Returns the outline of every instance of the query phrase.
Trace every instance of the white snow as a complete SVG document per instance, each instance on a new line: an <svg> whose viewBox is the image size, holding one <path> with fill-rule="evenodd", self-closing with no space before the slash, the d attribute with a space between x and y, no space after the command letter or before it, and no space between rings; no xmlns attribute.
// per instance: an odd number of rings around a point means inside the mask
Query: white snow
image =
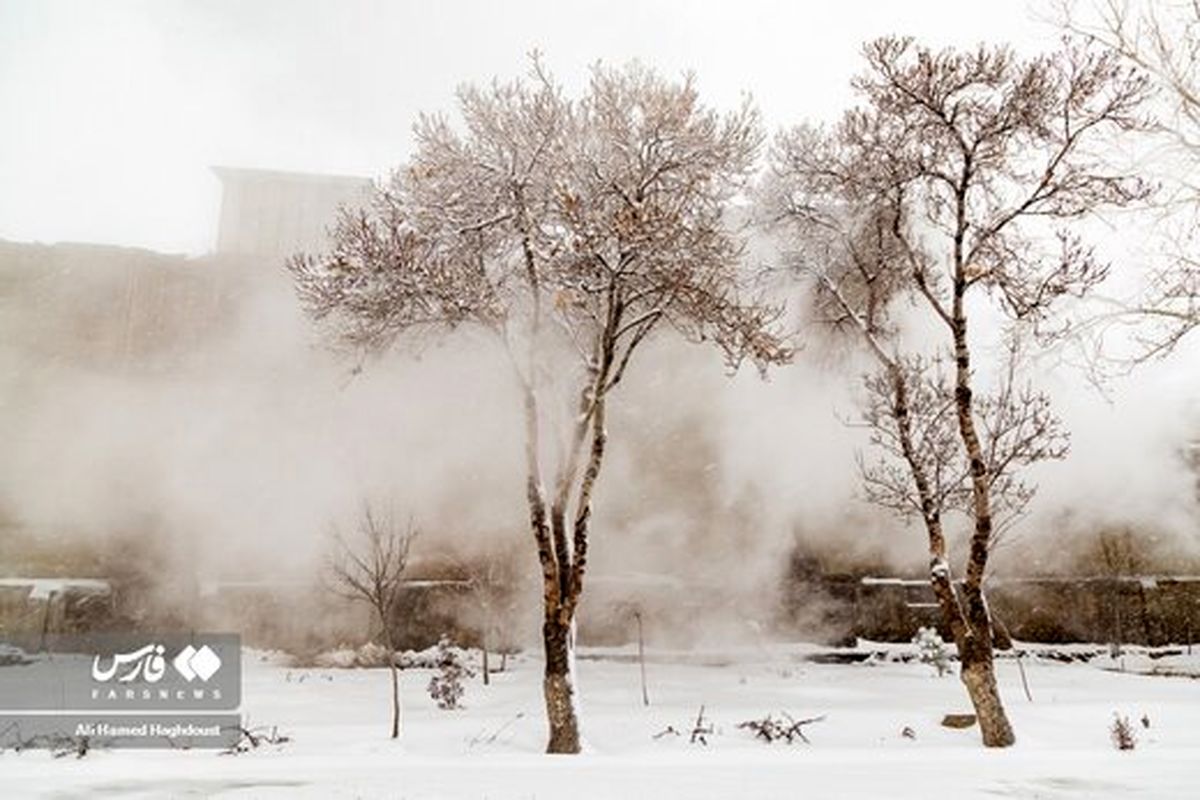
<svg viewBox="0 0 1200 800"><path fill-rule="evenodd" d="M936 677L927 665L874 659L855 665L805 663L800 657L821 649L810 645L778 646L684 654L650 650L647 667L653 706L643 707L634 649L582 649L578 664L584 735L589 750L582 756L545 756L540 660L528 655L510 659L510 671L494 675L491 688L471 680L462 711L439 711L424 691L428 669L403 672L407 732L399 744L388 740L388 674L384 669L290 669L277 654L245 652L243 713L249 725L277 726L294 741L232 757L208 751L110 751L54 760L47 752L0 753L0 779L5 797L410 798L571 798L841 798L1015 797L1062 798L1192 798L1200 795L1200 684L1194 678L1140 675L1151 670L1183 676L1200 674L1200 652L1151 659L1139 648L1127 648L1122 658L1063 663L1028 652L1024 661L1034 700L1025 699L1014 660L999 660L998 676L1018 737L1017 746L1000 752L981 747L977 729L953 730L938 725L943 713L971 710L956 676ZM812 745L763 744L737 723L781 712L825 719L804 729ZM1138 736L1137 750L1118 753L1108 739L1114 712L1130 717ZM716 729L707 746L689 744L687 735L702 703ZM1096 652L1097 646L1056 648L1065 653ZM912 646L868 647L913 655ZM684 735L652 738L670 725ZM900 736L905 727L913 728L915 740Z"/></svg>
<svg viewBox="0 0 1200 800"><path fill-rule="evenodd" d="M18 578L0 578L0 588L9 588L24 589L28 591L27 599L36 600L44 600L50 598L52 594L62 594L69 590L82 593L99 594L107 594L111 592L111 586L107 581L87 578Z"/></svg>

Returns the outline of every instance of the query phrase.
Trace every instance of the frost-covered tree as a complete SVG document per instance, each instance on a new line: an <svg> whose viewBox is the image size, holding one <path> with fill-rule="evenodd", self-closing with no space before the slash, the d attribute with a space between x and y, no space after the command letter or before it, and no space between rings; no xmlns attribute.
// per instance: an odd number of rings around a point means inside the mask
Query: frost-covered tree
<svg viewBox="0 0 1200 800"><path fill-rule="evenodd" d="M473 673L464 662L461 652L452 645L448 637L443 635L437 644L434 657L436 670L428 683L427 692L441 710L456 710L462 708L461 700L465 692L464 680Z"/></svg>
<svg viewBox="0 0 1200 800"><path fill-rule="evenodd" d="M1152 79L1158 91L1154 126L1156 157L1167 164L1165 186L1155 205L1162 212L1160 248L1167 258L1163 265L1151 271L1140 296L1128 303L1119 317L1139 321L1137 336L1142 346L1138 357L1144 359L1169 353L1185 336L1200 326L1200 184L1195 179L1200 167L1200 2L1163 2L1159 0L1062 0L1056 20L1070 32L1082 36L1140 69Z"/></svg>
<svg viewBox="0 0 1200 800"><path fill-rule="evenodd" d="M623 69L595 68L583 97L569 100L535 60L528 79L459 91L460 126L441 116L425 116L416 124L416 152L366 208L344 214L335 231L332 253L294 257L289 265L305 308L344 343L368 350L384 349L400 338L444 336L461 327L483 331L506 359L522 404L526 471L525 500L542 579L545 702L549 727L548 752L578 753L580 745L573 649L575 617L585 580L594 496L608 444L607 403L627 373L636 350L656 331L667 326L688 339L716 344L732 367L748 358L761 368L789 357L788 347L772 330L779 310L741 292L737 273L742 245L725 212L752 174L762 138L758 117L749 105L724 115L702 105L691 78L672 83L637 65ZM556 405L556 391L570 398Z"/></svg>
<svg viewBox="0 0 1200 800"><path fill-rule="evenodd" d="M920 627L912 640L917 649L918 660L933 667L939 677L950 671L950 658L944 642L936 629L931 627Z"/></svg>
<svg viewBox="0 0 1200 800"><path fill-rule="evenodd" d="M1056 314L1063 299L1084 294L1105 277L1106 269L1069 225L1096 209L1133 203L1147 194L1142 181L1107 171L1092 148L1106 134L1138 128L1147 84L1112 56L1072 48L1026 61L1004 47L933 51L901 38L883 38L864 47L868 68L853 84L864 101L832 128L800 127L782 134L773 153L769 197L770 214L793 238L795 264L813 277L821 320L857 331L881 368L867 379L866 417L882 460L863 469L869 498L922 521L928 534L931 584L959 655L961 676L979 718L984 745L1007 746L1015 740L996 685L993 661L993 624L984 595L984 579L1001 517L1020 512L1033 491L1017 477L1021 466L1065 453L1065 441L1043 395L1015 380L1015 345L991 371L1004 376L996 393L979 393L973 360L981 355L968 311L991 299L1013 324L1013 342L1030 330L1043 340L1064 333ZM946 549L945 514L962 510L970 523L969 550L961 581L954 582ZM900 298L910 301L938 333L932 347L901 335L895 312Z"/></svg>

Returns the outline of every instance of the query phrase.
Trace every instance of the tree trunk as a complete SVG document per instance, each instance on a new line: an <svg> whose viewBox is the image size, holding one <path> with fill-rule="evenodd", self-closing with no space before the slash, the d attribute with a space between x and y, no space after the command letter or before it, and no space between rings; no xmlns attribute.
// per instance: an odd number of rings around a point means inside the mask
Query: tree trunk
<svg viewBox="0 0 1200 800"><path fill-rule="evenodd" d="M964 635L958 646L961 667L960 676L975 708L985 747L1009 747L1015 742L1015 736L1002 704L995 676L992 622L982 589L993 536L991 493L991 477L974 418L971 360L964 298L967 287L963 251L965 233L966 193L964 188L958 198L957 212L958 220L954 245L954 288L951 326L955 360L955 404L960 437L968 460L972 493L971 515L974 523L963 590Z"/></svg>
<svg viewBox="0 0 1200 800"><path fill-rule="evenodd" d="M482 653L482 679L485 686L490 685L490 678L489 651L488 644L485 637L482 641L481 647Z"/></svg>
<svg viewBox="0 0 1200 800"><path fill-rule="evenodd" d="M524 383L527 473L526 478L526 492L530 515L531 528L536 542L543 582L543 600L545 613L543 631L545 661L544 693L549 730L548 753L579 753L578 717L575 710L571 626L561 622L561 618L572 619L574 615L559 615L563 605L559 574L570 566L559 563L552 540L540 470L538 449L539 445L536 395L529 384Z"/></svg>
<svg viewBox="0 0 1200 800"><path fill-rule="evenodd" d="M984 745L988 747L1008 747L1015 743L1015 736L1001 701L995 677L994 665L990 650L981 654L980 658L972 663L963 662L960 676L972 701L980 727ZM979 649L973 649L968 651L974 653Z"/></svg>
<svg viewBox="0 0 1200 800"><path fill-rule="evenodd" d="M934 500L928 476L914 448L907 387L903 373L895 362L888 362L893 388L893 415L897 422L902 451L910 467L922 506L922 513L929 538L930 566L930 582L940 610L944 629L949 632L955 643L961 666L960 675L976 712L985 746L1003 747L1013 744L1015 738L1001 702L994 674L991 619L982 591L969 585L964 587L965 607L953 583L946 552L946 543L939 509ZM973 549L972 556L977 557L980 551ZM985 547L982 551L985 560L988 551Z"/></svg>
<svg viewBox="0 0 1200 800"><path fill-rule="evenodd" d="M984 745L988 747L1008 747L1015 743L1015 736L1003 706L995 676L992 639L993 635L991 618L981 591L964 589L965 599L965 618L967 634L958 645L960 664L960 676L974 707L979 724Z"/></svg>
<svg viewBox="0 0 1200 800"><path fill-rule="evenodd" d="M543 626L543 637L546 662L544 681L544 692L549 730L547 753L564 754L575 754L580 752L580 739L575 680L574 649L574 621L564 624L556 614L548 614Z"/></svg>
<svg viewBox="0 0 1200 800"><path fill-rule="evenodd" d="M603 457L606 443L604 393L612 359L611 347L606 347L601 365L590 388L581 395L581 414L574 441L556 482L554 495L548 509L539 462L539 427L537 397L530 382L523 382L526 437L526 490L531 526L537 546L543 581L544 622L543 639L545 658L544 694L549 732L547 753L576 754L581 750L574 667L574 620L586 569L591 497ZM567 512L589 423L592 431L591 451L578 490L573 523L568 531Z"/></svg>
<svg viewBox="0 0 1200 800"><path fill-rule="evenodd" d="M391 631L389 627L391 615L384 604L376 602L376 612L380 620L382 645L386 650L386 656L390 674L391 688L391 721L390 738L399 739L402 725L400 691L398 673L395 658L396 649Z"/></svg>
<svg viewBox="0 0 1200 800"><path fill-rule="evenodd" d="M398 673L395 663L394 652L389 649L388 657L392 689L392 708L391 731L391 739L399 739L401 718L401 711L399 690Z"/></svg>
<svg viewBox="0 0 1200 800"><path fill-rule="evenodd" d="M986 747L1006 747L1015 743L1015 736L1002 703L995 677L993 649L993 629L987 606L982 594L963 587L964 603L959 602L959 596L949 579L947 571L935 568L931 579L938 598L944 627L951 631L960 663L960 676L974 708L980 727L983 743Z"/></svg>

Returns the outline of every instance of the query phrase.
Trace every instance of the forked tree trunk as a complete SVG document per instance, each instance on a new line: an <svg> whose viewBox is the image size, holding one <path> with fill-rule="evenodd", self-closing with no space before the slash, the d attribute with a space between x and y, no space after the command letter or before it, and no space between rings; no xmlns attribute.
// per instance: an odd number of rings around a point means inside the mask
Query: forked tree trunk
<svg viewBox="0 0 1200 800"><path fill-rule="evenodd" d="M558 754L575 754L580 752L580 736L575 679L574 646L574 622L563 624L556 614L548 614L543 626L543 634L545 657L544 693L549 731L547 753Z"/></svg>
<svg viewBox="0 0 1200 800"><path fill-rule="evenodd" d="M938 599L944 627L951 632L960 664L960 678L965 687L979 723L983 744L989 747L1006 747L1015 743L1015 736L1003 706L995 676L993 650L993 628L982 593L964 588L965 603L960 603L958 592L949 579L948 572L935 570L931 580Z"/></svg>
<svg viewBox="0 0 1200 800"><path fill-rule="evenodd" d="M610 388L609 377L613 361L612 334L621 319L616 311L610 311L604 348L590 384L581 391L579 420L565 462L560 466L552 499L549 504L542 483L539 455L539 426L537 396L531 384L523 380L526 441L526 496L543 579L543 640L545 659L544 694L549 732L547 753L572 755L581 752L574 655L574 620L586 569L592 492L598 477L606 446L604 393ZM590 429L591 445L583 475L576 486L579 462ZM568 528L568 507L575 493L575 515ZM526 242L526 262L532 264L532 251Z"/></svg>
<svg viewBox="0 0 1200 800"><path fill-rule="evenodd" d="M982 592L978 587L972 588L969 580L961 598L951 578L941 517L926 472L914 449L907 387L904 377L895 362L889 362L893 391L893 414L897 422L902 450L911 468L922 507L922 512L930 544L930 580L941 614L944 628L949 631L955 643L960 663L960 676L975 710L985 747L1005 747L1014 743L1015 737L1001 702L994 672L991 618ZM972 549L972 558L986 557L988 551ZM968 571L971 575L983 573L980 568Z"/></svg>
<svg viewBox="0 0 1200 800"><path fill-rule="evenodd" d="M965 603L960 603L958 592L950 580L948 570L938 570L936 564L930 579L940 608L944 628L951 632L960 663L960 676L975 710L984 745L990 747L1006 747L1015 743L1015 737L1001 700L994 672L992 623L982 593L964 588Z"/></svg>
<svg viewBox="0 0 1200 800"><path fill-rule="evenodd" d="M958 224L954 246L955 274L951 324L955 361L955 403L959 432L968 460L972 492L972 513L974 528L970 542L967 570L962 589L961 613L965 623L964 635L958 647L961 667L960 676L975 708L984 744L989 747L1008 747L1015 743L1015 736L1003 706L995 678L992 622L982 589L994 531L991 498L991 474L975 424L970 351L967 336L968 330L964 299L967 286L963 250L965 232L966 190L958 199Z"/></svg>

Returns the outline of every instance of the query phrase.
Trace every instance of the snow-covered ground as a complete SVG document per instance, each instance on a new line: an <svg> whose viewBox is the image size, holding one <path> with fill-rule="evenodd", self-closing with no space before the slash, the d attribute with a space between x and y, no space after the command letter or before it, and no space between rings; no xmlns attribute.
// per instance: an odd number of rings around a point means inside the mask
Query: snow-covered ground
<svg viewBox="0 0 1200 800"><path fill-rule="evenodd" d="M210 797L239 798L565 798L575 800L594 798L963 798L1200 798L1200 680L1200 656L1125 656L1123 665L1106 657L1071 663L1033 656L1024 660L1033 700L1026 700L1015 660L1001 660L999 674L1019 744L1003 752L983 749L976 729L952 730L939 725L943 713L971 710L956 677L937 678L928 665L873 659L857 664L818 664L802 660L819 648L798 645L716 653L650 653L648 666L651 706L643 707L637 666L626 650L582 650L579 663L587 752L580 756L544 756L539 660L520 656L486 688L472 678L461 711L441 711L425 693L429 670L404 672L405 734L401 742L387 740L387 670L290 669L273 656L246 651L243 711L249 725L278 726L292 741L234 756L207 751L109 751L56 759L46 752L0 753L0 798ZM779 712L826 719L804 728L812 744L764 744L737 723ZM1139 739L1135 751L1118 753L1109 740L1114 711L1130 718ZM706 746L687 741L700 705L715 729ZM654 738L669 726L683 733ZM1175 676L1138 674L1153 669Z"/></svg>

